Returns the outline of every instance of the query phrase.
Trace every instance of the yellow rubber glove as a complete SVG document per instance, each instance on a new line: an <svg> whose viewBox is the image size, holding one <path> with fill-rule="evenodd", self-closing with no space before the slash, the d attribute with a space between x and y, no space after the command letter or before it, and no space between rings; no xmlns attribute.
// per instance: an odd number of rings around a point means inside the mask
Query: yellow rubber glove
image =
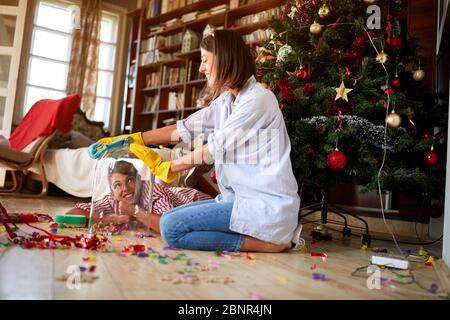
<svg viewBox="0 0 450 320"><path fill-rule="evenodd" d="M129 137L132 138L134 143L145 145L142 136L142 132L136 132L138 133L128 134L112 137L108 137L100 139L96 142L94 144L90 145L88 149L88 153L91 158L96 159L103 155L107 150L109 148L113 148L122 145L119 140L123 140Z"/></svg>
<svg viewBox="0 0 450 320"><path fill-rule="evenodd" d="M102 145L111 143L119 139L124 138L130 137L133 139L133 143L136 143L141 145L145 145L145 144L142 137L142 132L135 132L137 133L127 134L121 135L113 137L108 137L100 139L96 142L98 142Z"/></svg>
<svg viewBox="0 0 450 320"><path fill-rule="evenodd" d="M161 157L158 153L147 147L136 143L132 143L129 147L130 151L145 163L152 173L159 177L163 182L170 183L175 180L179 175L170 171L171 161L163 161Z"/></svg>

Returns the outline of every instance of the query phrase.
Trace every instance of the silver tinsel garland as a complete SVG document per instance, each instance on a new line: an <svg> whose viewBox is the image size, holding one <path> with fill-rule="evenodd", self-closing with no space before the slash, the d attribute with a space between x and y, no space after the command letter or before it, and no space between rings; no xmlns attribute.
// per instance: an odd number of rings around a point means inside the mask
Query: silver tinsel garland
<svg viewBox="0 0 450 320"><path fill-rule="evenodd" d="M361 144L383 150L384 146L384 139L385 127L381 125L376 125L369 121L359 116L353 116L345 115L341 117L343 127L346 126L357 128L359 133L358 138ZM388 132L386 139L386 149L390 152L394 151L402 134L406 133L406 129L400 127L393 132ZM303 118L302 121L315 126L326 125L331 117L337 119L337 117L316 116L311 118Z"/></svg>

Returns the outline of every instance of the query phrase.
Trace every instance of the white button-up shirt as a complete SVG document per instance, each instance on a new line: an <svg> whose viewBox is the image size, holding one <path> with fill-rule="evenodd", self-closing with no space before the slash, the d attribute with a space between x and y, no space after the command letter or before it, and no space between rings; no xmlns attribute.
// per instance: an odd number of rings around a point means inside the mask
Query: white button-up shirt
<svg viewBox="0 0 450 320"><path fill-rule="evenodd" d="M297 182L294 176L290 159L291 146L282 114L275 95L260 84L251 76L236 98L228 91L223 93L206 108L200 110L185 119L177 121L177 129L183 141L188 143L200 133L205 133L208 143L208 149L214 159L218 186L221 194L216 197L216 202L234 202L229 226L232 231L251 236L261 240L279 244L290 243L298 223L300 201Z"/></svg>

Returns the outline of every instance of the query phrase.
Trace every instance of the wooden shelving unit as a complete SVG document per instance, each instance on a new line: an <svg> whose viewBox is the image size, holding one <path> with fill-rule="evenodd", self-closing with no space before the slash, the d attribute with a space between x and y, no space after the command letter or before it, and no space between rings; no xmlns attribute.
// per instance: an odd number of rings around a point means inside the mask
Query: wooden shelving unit
<svg viewBox="0 0 450 320"><path fill-rule="evenodd" d="M206 84L206 79L198 77L198 68L200 61L200 49L197 47L187 52L182 52L182 43L179 38L189 30L201 35L208 24L213 26L236 30L243 36L258 30L267 28L267 19L255 21L250 17L284 5L286 0L258 0L241 2L237 8L229 8L235 0L201 0L153 17L146 18L147 8L134 11L129 13L130 29L131 34L129 48L128 79L126 85L126 104L124 108L122 123L122 129L123 133L148 130L160 127L186 117L202 108L196 102L197 95L201 93ZM219 13L204 15L191 21L166 27L161 26L172 19L181 19L184 14L209 10L220 5L227 5L225 11ZM170 38L170 43L158 46L157 36L165 37L166 41ZM145 51L149 42L154 40L156 45ZM256 46L260 41L251 41L250 46ZM162 60L158 60L160 55L169 58ZM153 3L151 0L143 2ZM149 58L151 61L142 61ZM173 102L176 101L176 110ZM156 55L157 61L153 61Z"/></svg>

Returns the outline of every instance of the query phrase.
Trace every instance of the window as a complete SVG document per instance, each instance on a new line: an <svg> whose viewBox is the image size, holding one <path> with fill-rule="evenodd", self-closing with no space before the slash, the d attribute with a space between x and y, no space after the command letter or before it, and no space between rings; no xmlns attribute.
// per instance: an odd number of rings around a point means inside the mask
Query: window
<svg viewBox="0 0 450 320"><path fill-rule="evenodd" d="M73 15L69 3L54 1L37 1L36 12L33 28L31 48L28 64L28 72L26 80L24 115L35 102L43 98L56 99L61 98L67 95L66 89L69 67L72 39L72 27ZM108 127L111 104L117 42L118 16L103 10L101 22L99 58L97 92L97 98L94 116L92 120L101 121Z"/></svg>
<svg viewBox="0 0 450 320"><path fill-rule="evenodd" d="M112 92L114 76L115 59L117 42L118 17L107 13L102 14L100 33L100 40L98 74L96 98L96 105L95 109L94 120L104 122L106 125L109 121L109 117L111 106Z"/></svg>

